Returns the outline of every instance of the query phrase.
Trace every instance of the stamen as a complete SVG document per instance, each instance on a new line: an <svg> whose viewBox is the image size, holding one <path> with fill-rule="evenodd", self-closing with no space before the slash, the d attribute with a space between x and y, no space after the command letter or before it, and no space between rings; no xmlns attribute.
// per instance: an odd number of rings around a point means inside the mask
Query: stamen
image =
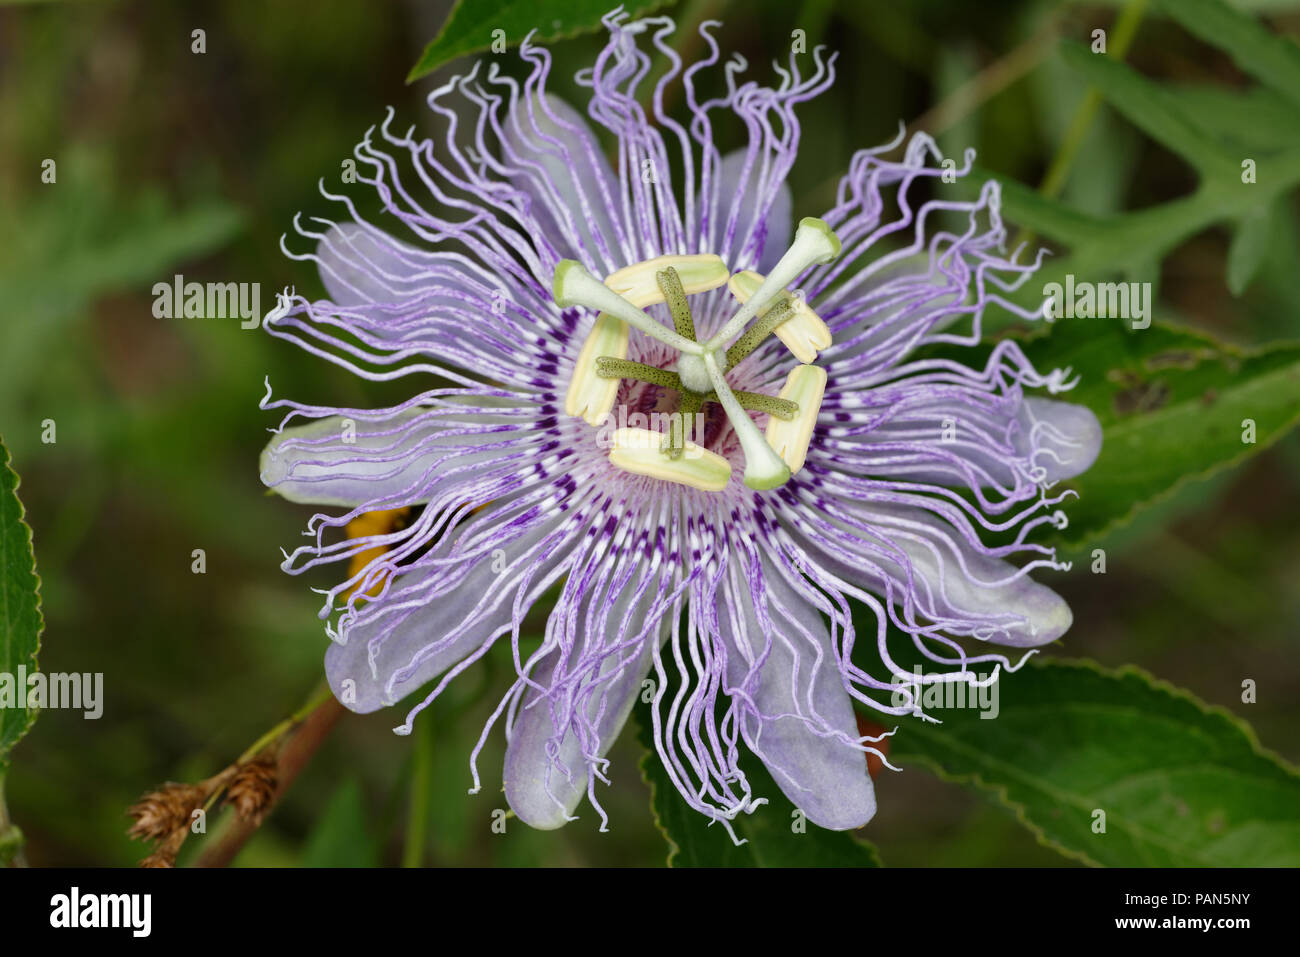
<svg viewBox="0 0 1300 957"><path fill-rule="evenodd" d="M615 381L626 378L635 380L682 392L682 382L676 373L639 362L607 356L603 356L595 360L595 368L598 376Z"/></svg>
<svg viewBox="0 0 1300 957"><path fill-rule="evenodd" d="M797 402L799 414L788 421L775 416L769 419L766 431L766 442L783 460L793 475L803 467L824 394L828 374L820 367L804 364L792 370L779 395L779 399Z"/></svg>
<svg viewBox="0 0 1300 957"><path fill-rule="evenodd" d="M674 267L669 267L656 273L656 279L673 319L676 331L685 338L696 340L696 335L693 320L680 275Z"/></svg>
<svg viewBox="0 0 1300 957"><path fill-rule="evenodd" d="M791 305L793 312L789 318L774 328L775 334L800 361L805 364L814 362L820 351L830 347L832 340L830 331L825 323L807 304L801 297L792 295L786 292L783 300ZM751 271L744 271L732 276L728 283L728 287L737 300L746 303L760 287L765 278L761 274ZM766 318L767 313L760 310L759 317Z"/></svg>
<svg viewBox="0 0 1300 957"><path fill-rule="evenodd" d="M697 394L682 391L678 414L672 418L670 425L670 433L663 442L662 450L672 458L679 458L683 453L685 443L684 432L685 423L701 410L704 399Z"/></svg>
<svg viewBox="0 0 1300 957"><path fill-rule="evenodd" d="M666 301L657 277L658 272L672 268L677 272L686 295L691 295L720 287L728 281L729 271L721 258L713 254L668 255L634 264L619 270L606 277L604 284L640 308Z"/></svg>
<svg viewBox="0 0 1300 957"><path fill-rule="evenodd" d="M599 281L576 260L562 260L557 266L553 283L553 298L560 307L582 306L610 314L682 353L698 354L703 351L701 346L664 326L618 293Z"/></svg>
<svg viewBox="0 0 1300 957"><path fill-rule="evenodd" d="M726 351L726 366L729 370L737 365L765 340L767 336L782 325L793 315L794 311L788 294L784 299L778 299L774 305L761 314L757 322L744 332L738 340Z"/></svg>
<svg viewBox="0 0 1300 957"><path fill-rule="evenodd" d="M743 409L762 412L786 420L793 420L798 413L800 407L796 402L760 393L741 391L735 391L734 394L738 402ZM711 392L709 398L715 398Z"/></svg>
<svg viewBox="0 0 1300 957"><path fill-rule="evenodd" d="M730 481L731 467L726 459L691 442L684 442L682 454L675 458L662 452L663 434L648 429L620 428L614 434L609 459L612 464L625 471L688 486L705 491L722 491Z"/></svg>
<svg viewBox="0 0 1300 957"><path fill-rule="evenodd" d="M629 334L628 325L607 313L600 313L581 350L566 396L565 407L566 414L573 416L581 415L588 424L598 428L613 407L618 392L618 382L601 377L599 373L599 358L611 358L614 362L627 356Z"/></svg>
<svg viewBox="0 0 1300 957"><path fill-rule="evenodd" d="M707 352L719 349L740 332L752 317L808 268L815 264L830 262L840 253L841 245L837 236L823 220L807 217L800 221L793 243L749 299L725 326L704 345Z"/></svg>
<svg viewBox="0 0 1300 957"><path fill-rule="evenodd" d="M703 356L704 365L713 383L716 394L736 432L746 459L746 467L743 481L749 487L762 490L778 487L788 480L791 474L786 465L773 450L748 414L739 404L728 384L713 352L705 352Z"/></svg>

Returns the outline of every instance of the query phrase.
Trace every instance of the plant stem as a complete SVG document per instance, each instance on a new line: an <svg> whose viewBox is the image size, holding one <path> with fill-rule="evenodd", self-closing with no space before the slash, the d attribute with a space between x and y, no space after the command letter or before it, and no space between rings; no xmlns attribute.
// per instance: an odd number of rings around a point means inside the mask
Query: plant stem
<svg viewBox="0 0 1300 957"><path fill-rule="evenodd" d="M292 732L280 750L277 760L277 776L279 783L272 803L272 807L281 799L298 775L328 736L340 717L347 711L328 692L323 696L319 695L289 720L290 726L297 718L302 724ZM200 853L192 866L199 867L224 867L230 863L257 829L257 824L236 818L229 828L218 834Z"/></svg>
<svg viewBox="0 0 1300 957"><path fill-rule="evenodd" d="M1062 141L1039 187L1040 194L1053 199L1060 194L1102 102L1102 97L1095 87L1089 86L1073 116ZM1148 0L1129 0L1116 19L1107 55L1121 62L1128 52L1146 10ZM1022 230L1013 246L1032 244L1037 236L1030 230Z"/></svg>
<svg viewBox="0 0 1300 957"><path fill-rule="evenodd" d="M285 734L301 722L312 712L333 695L328 686L323 685L308 701L288 718L276 725L259 738L242 753L236 763L241 764L253 758L268 745Z"/></svg>
<svg viewBox="0 0 1300 957"><path fill-rule="evenodd" d="M0 771L0 867L26 867L26 862L23 852L24 839L21 830L11 821L4 795L4 774Z"/></svg>
<svg viewBox="0 0 1300 957"><path fill-rule="evenodd" d="M430 804L434 738L432 722L426 719L415 723L413 747L413 766L407 828L402 861L402 866L408 868L423 867L427 833L428 813Z"/></svg>
<svg viewBox="0 0 1300 957"><path fill-rule="evenodd" d="M1063 187L1088 131L1100 107L1102 99L1095 87L1089 87L1073 117L1061 145L1050 166L1039 188L1041 194L1050 198L1057 196ZM1108 55L1117 60L1123 60L1131 45L1144 14L1148 0L1129 0L1117 18L1114 28L1114 35L1108 48Z"/></svg>

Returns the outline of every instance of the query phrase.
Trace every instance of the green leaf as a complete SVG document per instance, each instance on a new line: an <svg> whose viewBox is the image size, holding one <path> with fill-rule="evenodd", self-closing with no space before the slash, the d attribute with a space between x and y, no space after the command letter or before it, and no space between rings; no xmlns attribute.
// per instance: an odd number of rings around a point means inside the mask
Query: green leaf
<svg viewBox="0 0 1300 957"><path fill-rule="evenodd" d="M464 55L490 49L497 40L508 46L518 45L532 31L534 41L540 43L563 39L600 29L602 19L614 6L607 0L476 0L472 3L459 0L438 35L429 43L406 79L408 83L423 77L445 63ZM633 17L662 6L665 0L626 0L622 6Z"/></svg>
<svg viewBox="0 0 1300 957"><path fill-rule="evenodd" d="M1258 87L1243 90L1210 85L1186 85L1165 88L1166 97L1177 104L1181 112L1219 142L1233 155L1243 158L1279 152L1300 144L1300 108L1271 89Z"/></svg>
<svg viewBox="0 0 1300 957"><path fill-rule="evenodd" d="M1099 91L1103 97L1133 123L1204 174L1236 170L1236 160L1225 155L1220 145L1184 113L1177 97L1170 96L1163 86L1145 78L1130 66L1106 55L1092 53L1089 48L1073 41L1061 41L1061 54L1064 60Z"/></svg>
<svg viewBox="0 0 1300 957"><path fill-rule="evenodd" d="M1063 545L1080 547L1094 542L1145 506L1165 498L1186 483L1237 464L1273 444L1300 419L1300 344L1280 344L1247 352L1193 331L1161 323L1129 332L1119 320L1063 318L1022 346L1038 369L1069 367L1081 378L1076 388L1058 398L1086 405L1098 416L1103 428L1103 445L1095 465L1067 484L1079 491L1079 499L1064 506L1071 522L1059 538ZM1246 419L1254 422L1254 442L1247 439Z"/></svg>
<svg viewBox="0 0 1300 957"><path fill-rule="evenodd" d="M1161 10L1203 41L1227 52L1242 71L1300 104L1300 48L1291 39L1271 33L1250 15L1234 9L1219 0L1161 0Z"/></svg>
<svg viewBox="0 0 1300 957"><path fill-rule="evenodd" d="M1260 184L1242 184L1238 175L1205 180L1195 193L1137 211L1097 216L1077 211L1044 197L1028 187L987 171L975 170L966 188L975 191L989 178L999 182L1004 220L1024 226L1070 248L1068 255L1049 257L1033 279L1007 298L1027 308L1041 307L1043 285L1052 282L1063 283L1068 275L1095 283L1122 275L1132 279L1146 279L1163 257L1192 235L1221 222L1234 222L1260 208L1267 208L1300 181L1300 148L1259 159ZM985 317L985 332L993 332L1015 323L1007 316L992 312Z"/></svg>
<svg viewBox="0 0 1300 957"><path fill-rule="evenodd" d="M304 849L301 863L302 867L345 867L366 868L379 866L379 846L367 828L369 819L365 809L360 784L354 777L340 785L331 797Z"/></svg>
<svg viewBox="0 0 1300 957"><path fill-rule="evenodd" d="M9 452L0 439L0 681L17 682L19 667L32 674L37 670L37 657L43 625L31 530L24 520L25 511L17 493L19 478L11 466ZM0 711L0 774L6 766L8 753L34 722L37 712L35 707L19 708L7 701Z"/></svg>
<svg viewBox="0 0 1300 957"><path fill-rule="evenodd" d="M1234 296L1241 296L1256 276L1268 253L1273 224L1273 217L1269 209L1259 209L1242 218L1230 245L1227 264L1227 286Z"/></svg>
<svg viewBox="0 0 1300 957"><path fill-rule="evenodd" d="M993 793L1048 845L1087 864L1113 866L1300 866L1300 773L1261 748L1246 723L1130 666L1112 672L1088 662L1056 661L1032 663L1001 683L997 718L985 721L975 709L934 709L942 725L907 720L892 740L891 760L899 764L920 763L943 776ZM1094 833L1095 811L1105 811L1105 833Z"/></svg>
<svg viewBox="0 0 1300 957"><path fill-rule="evenodd" d="M1098 215L1083 213L984 170L970 178L969 189L992 177L1001 184L1004 218L1068 247L1068 255L1050 258L1035 281L1061 283L1068 274L1094 283L1118 276L1134 279L1157 273L1162 259L1190 237L1217 224L1241 224L1282 202L1300 179L1300 115L1294 107L1300 100L1300 50L1293 42L1274 36L1250 17L1225 6L1218 0L1173 1L1167 10L1204 39L1229 51L1233 56L1258 59L1241 65L1269 86L1243 91L1177 87L1151 81L1126 64L1071 41L1061 41L1060 58L1130 122L1189 162L1198 171L1199 183L1195 192L1164 203L1125 213ZM1243 289L1258 263L1259 226L1245 232L1228 280L1234 289ZM1010 295L1017 304L1032 308L1040 303L1035 282ZM987 332L1015 323L1007 317L994 314L987 318ZM1243 164L1247 158L1256 164L1255 182L1242 182Z"/></svg>
<svg viewBox="0 0 1300 957"><path fill-rule="evenodd" d="M676 790L654 749L647 706L638 705L638 738L647 751L641 762L642 777L651 788L651 802L656 824L669 844L668 865L680 867L881 867L875 848L849 833L824 830L805 820L783 794L759 762L750 756L741 763L756 796L770 801L750 815L740 815L732 822L738 836L747 841L738 847L720 824L711 824L705 816L689 807Z"/></svg>

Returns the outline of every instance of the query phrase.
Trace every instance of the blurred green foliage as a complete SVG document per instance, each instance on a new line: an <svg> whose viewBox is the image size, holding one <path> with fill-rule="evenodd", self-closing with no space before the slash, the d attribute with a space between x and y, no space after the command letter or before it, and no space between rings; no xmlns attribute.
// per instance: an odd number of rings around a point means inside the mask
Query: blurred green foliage
<svg viewBox="0 0 1300 957"><path fill-rule="evenodd" d="M163 780L196 780L216 772L317 687L325 639L310 586L324 580L283 576L278 548L298 540L307 513L263 494L255 464L272 419L256 408L267 375L278 393L340 405L381 404L394 395L230 320L154 319L151 286L181 271L191 281L262 282L264 308L278 287L322 292L309 264L285 259L278 245L295 212L330 213L317 191L389 104L403 120L429 130L422 95L449 75L445 68L408 87L404 76L447 17L449 2L174 3L143 1L3 7L0 17L0 430L13 453L35 537L47 623L42 669L105 673L106 714L94 723L71 711L45 713L16 752L6 789L32 864L131 864L146 852L125 838L127 804ZM823 212L852 150L892 138L900 121L930 127L950 156L974 145L981 167L1007 184L1008 215L1085 270L1113 268L1159 282L1158 316L1243 348L1300 336L1300 237L1293 189L1270 188L1266 206L1196 207L1172 225L1150 210L1188 210L1207 169L1246 148L1286 157L1300 148L1291 108L1269 78L1287 74L1288 53L1261 64L1220 51L1153 3L1123 64L1081 61L1061 36L1087 43L1093 29L1112 27L1117 4L1014 0L994 5L951 0L810 2L691 0L672 7L675 16L725 21L724 47L743 53L759 76L797 28L841 51L836 87L801 110L806 147L791 177L796 217ZM1250 720L1264 743L1296 761L1300 678L1294 655L1300 623L1300 444L1294 432L1241 468L1189 483L1102 541L1110 556L1106 575L1090 575L1086 561L1052 580L1076 612L1064 650L1111 665L1133 662ZM606 835L589 808L560 832L535 832L510 819L506 837L492 832L503 746L498 728L478 760L483 790L472 796L468 756L511 666L498 658L458 683L424 715L433 731L422 740L392 736L396 713L346 718L238 860L242 864L394 864L403 859L411 793L427 794L421 858L434 865L657 864L666 856L637 766L641 750L630 727L613 750ZM1066 864L1001 809L918 768L877 778L879 813L864 832L890 866ZM1089 84L1111 85L1055 207L1035 194ZM558 92L573 93L572 71L589 64L600 38L591 35L556 45ZM1236 2L1267 17L1268 30L1288 38L1300 31L1300 2ZM1138 249L1112 224L1132 217L1167 229ZM1240 704L1242 678L1259 681L1259 703ZM738 145L743 128L719 129L724 149ZM191 573L193 549L206 550L207 574ZM417 746L430 771L411 788ZM191 30L206 31L206 53L191 53ZM57 443L41 442L42 420L57 422ZM41 182L45 159L56 160L57 182Z"/></svg>

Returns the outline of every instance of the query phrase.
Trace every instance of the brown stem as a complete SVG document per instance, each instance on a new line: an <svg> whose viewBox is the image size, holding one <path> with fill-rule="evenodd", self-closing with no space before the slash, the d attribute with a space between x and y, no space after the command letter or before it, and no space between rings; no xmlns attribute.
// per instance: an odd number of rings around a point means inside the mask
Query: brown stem
<svg viewBox="0 0 1300 957"><path fill-rule="evenodd" d="M279 782L271 807L278 803L296 778L327 737L334 726L346 710L331 696L307 716L299 728L290 735L280 748L277 763L277 777ZM201 851L192 866L206 868L224 867L229 865L257 829L259 824L234 817L230 827L214 837Z"/></svg>

